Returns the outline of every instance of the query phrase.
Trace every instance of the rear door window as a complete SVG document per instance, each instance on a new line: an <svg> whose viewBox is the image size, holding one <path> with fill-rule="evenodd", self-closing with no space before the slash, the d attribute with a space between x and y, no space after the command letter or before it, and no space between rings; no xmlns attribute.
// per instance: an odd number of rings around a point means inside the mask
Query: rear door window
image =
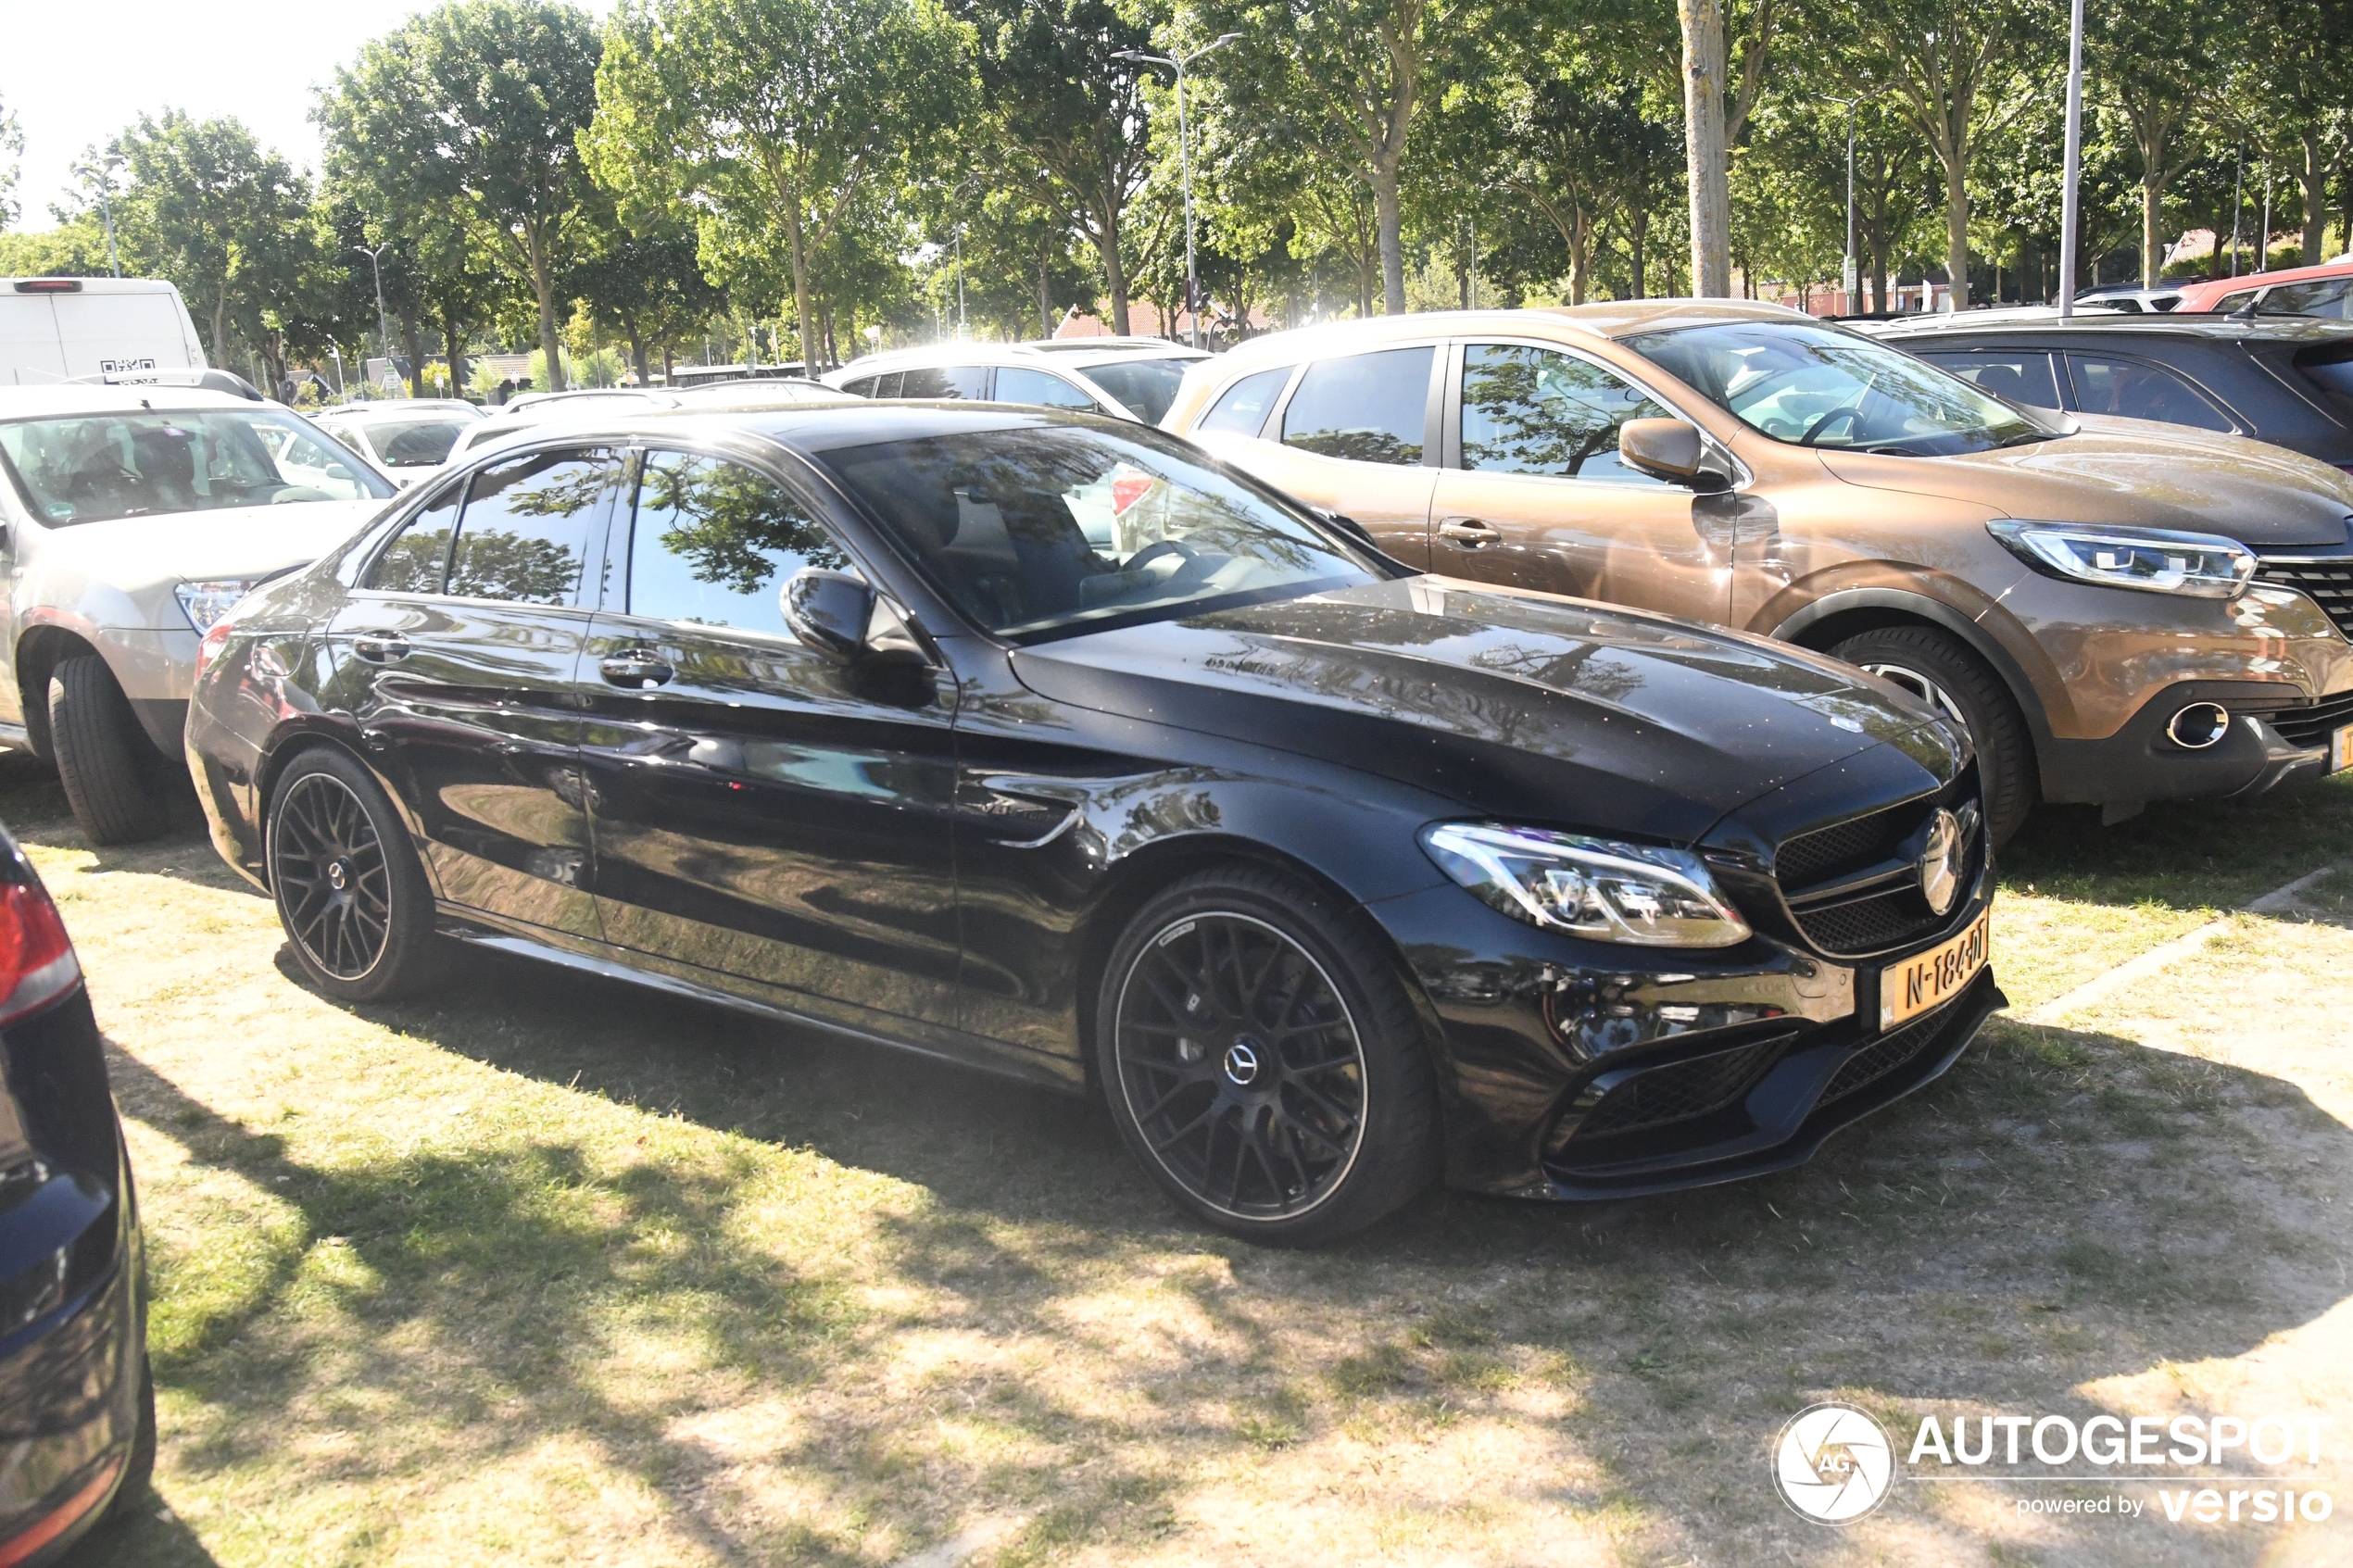
<svg viewBox="0 0 2353 1568"><path fill-rule="evenodd" d="M443 591L450 543L465 487L463 480L445 487L412 516L371 564L359 587L392 594L439 596Z"/></svg>
<svg viewBox="0 0 2353 1568"><path fill-rule="evenodd" d="M1978 351L1922 352L1920 357L1986 392L2016 404L2053 409L2062 408L2050 354L2038 351Z"/></svg>
<svg viewBox="0 0 2353 1568"><path fill-rule="evenodd" d="M999 368L992 397L996 402L1092 411L1098 407L1091 395L1058 376L1033 368Z"/></svg>
<svg viewBox="0 0 2353 1568"><path fill-rule="evenodd" d="M980 400L988 397L989 370L986 365L912 369L904 372L901 387L897 395L908 398L958 399Z"/></svg>
<svg viewBox="0 0 2353 1568"><path fill-rule="evenodd" d="M2295 315L2345 320L2353 305L2353 278L2329 278L2275 285L2265 291L2258 307L2259 315Z"/></svg>
<svg viewBox="0 0 2353 1568"><path fill-rule="evenodd" d="M2221 432L2234 430L2233 421L2183 379L2166 369L2142 361L2071 352L2065 355L2080 411L2175 423Z"/></svg>
<svg viewBox="0 0 2353 1568"><path fill-rule="evenodd" d="M1366 353L1311 364L1289 402L1283 417L1282 443L1323 456L1356 461L1415 466L1424 462L1430 379L1435 347L1419 346Z"/></svg>
<svg viewBox="0 0 2353 1568"><path fill-rule="evenodd" d="M1624 463L1618 456L1618 430L1629 420L1671 417L1669 411L1621 377L1574 355L1530 345L1471 344L1465 350L1461 417L1462 467L1466 470L1650 484L1664 483Z"/></svg>
<svg viewBox="0 0 2353 1568"><path fill-rule="evenodd" d="M626 471L623 455L605 449L573 449L533 453L486 466L472 476L451 558L447 591L453 596L562 607L581 604L584 563L601 544L601 529Z"/></svg>
<svg viewBox="0 0 2353 1568"><path fill-rule="evenodd" d="M1262 432L1272 406L1290 378L1294 367L1287 366L1245 376L1225 391L1199 421L1195 430L1202 433L1220 433L1255 436Z"/></svg>
<svg viewBox="0 0 2353 1568"><path fill-rule="evenodd" d="M1087 367L1080 372L1145 423L1157 424L1172 404L1183 381L1187 360L1172 358L1149 358L1101 363Z"/></svg>

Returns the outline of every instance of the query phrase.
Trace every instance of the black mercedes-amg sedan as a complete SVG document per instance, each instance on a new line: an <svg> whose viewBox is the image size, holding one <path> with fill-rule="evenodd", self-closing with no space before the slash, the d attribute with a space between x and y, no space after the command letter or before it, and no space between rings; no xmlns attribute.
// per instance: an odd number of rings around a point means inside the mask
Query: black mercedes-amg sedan
<svg viewBox="0 0 2353 1568"><path fill-rule="evenodd" d="M1596 1198L1716 1182L1801 1162L1833 1131L1944 1072L2001 999L1985 960L1991 868L1969 744L1941 719L1847 666L1716 628L1417 574L1376 553L1346 520L1315 515L1165 433L1081 416L975 404L869 403L567 426L422 484L343 548L245 599L204 639L188 755L221 854L275 897L296 960L321 993L359 1001L418 985L453 941L547 960L1103 1097L1135 1155L1183 1208L1236 1236L1307 1244L1365 1225L1437 1177L1482 1193Z"/></svg>
<svg viewBox="0 0 2353 1568"><path fill-rule="evenodd" d="M156 1454L154 1396L146 1361L144 1254L130 1170L97 1029L75 953L56 907L14 841L0 830L0 1568L35 1568L55 1562L97 1524L116 1502L144 1495Z"/></svg>

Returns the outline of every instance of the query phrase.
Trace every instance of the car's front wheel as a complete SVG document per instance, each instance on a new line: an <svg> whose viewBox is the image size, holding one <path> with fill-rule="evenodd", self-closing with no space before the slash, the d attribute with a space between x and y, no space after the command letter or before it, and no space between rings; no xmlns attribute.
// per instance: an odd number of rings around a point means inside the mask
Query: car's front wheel
<svg viewBox="0 0 2353 1568"><path fill-rule="evenodd" d="M340 1001L382 1001L413 989L433 974L442 956L431 889L404 824L390 800L363 767L339 751L322 748L305 752L289 763L274 787L268 822L268 875L283 927L302 969L316 988Z"/></svg>
<svg viewBox="0 0 2353 1568"><path fill-rule="evenodd" d="M92 844L107 845L152 839L165 832L170 822L167 761L142 730L127 698L102 657L88 652L60 660L52 671L47 694L49 735L59 777L77 823Z"/></svg>
<svg viewBox="0 0 2353 1568"><path fill-rule="evenodd" d="M2037 796L2034 752L2031 734L2000 677L1981 658L1946 633L1924 625L1881 628L1845 640L1831 650L1832 655L1892 683L1965 729L1976 749L1990 840L1996 847L2007 843L2029 815Z"/></svg>
<svg viewBox="0 0 2353 1568"><path fill-rule="evenodd" d="M1189 876L1152 899L1134 916L1111 954L1098 1002L1097 1047L1101 1079L1114 1119L1132 1151L1179 1206L1227 1233L1270 1245L1315 1245L1367 1226L1411 1198L1435 1177L1438 1160L1437 1098L1421 1024L1393 959L1320 892L1290 876L1252 866Z"/></svg>

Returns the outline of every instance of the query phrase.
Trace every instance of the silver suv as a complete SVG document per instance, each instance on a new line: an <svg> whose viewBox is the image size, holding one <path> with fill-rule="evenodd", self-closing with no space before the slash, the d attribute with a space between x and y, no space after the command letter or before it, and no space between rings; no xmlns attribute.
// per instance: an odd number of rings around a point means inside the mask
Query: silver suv
<svg viewBox="0 0 2353 1568"><path fill-rule="evenodd" d="M396 491L371 464L288 408L212 392L156 386L65 386L0 390L0 744L22 746L56 764L79 825L98 844L150 838L168 826L170 796L184 785L182 729L203 633L257 583L308 563L357 531Z"/></svg>
<svg viewBox="0 0 2353 1568"><path fill-rule="evenodd" d="M1073 409L1156 424L1174 400L1187 368L1208 356L1157 338L1094 337L1000 345L958 342L864 357L821 378L826 384L868 397L970 399Z"/></svg>

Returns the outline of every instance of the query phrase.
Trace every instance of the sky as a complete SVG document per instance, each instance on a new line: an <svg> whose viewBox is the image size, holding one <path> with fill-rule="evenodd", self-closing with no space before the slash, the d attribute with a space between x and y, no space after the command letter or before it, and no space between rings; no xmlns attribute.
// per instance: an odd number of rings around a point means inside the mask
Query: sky
<svg viewBox="0 0 2353 1568"><path fill-rule="evenodd" d="M21 229L54 227L49 209L73 180L69 169L92 144L102 143L144 114L179 107L200 119L234 115L297 166L315 172L321 157L317 132L308 119L318 89L370 39L392 29L432 0L365 0L358 5L283 0L0 0L0 103L17 116L26 142L16 192ZM610 12L613 0L575 0L593 14Z"/></svg>

